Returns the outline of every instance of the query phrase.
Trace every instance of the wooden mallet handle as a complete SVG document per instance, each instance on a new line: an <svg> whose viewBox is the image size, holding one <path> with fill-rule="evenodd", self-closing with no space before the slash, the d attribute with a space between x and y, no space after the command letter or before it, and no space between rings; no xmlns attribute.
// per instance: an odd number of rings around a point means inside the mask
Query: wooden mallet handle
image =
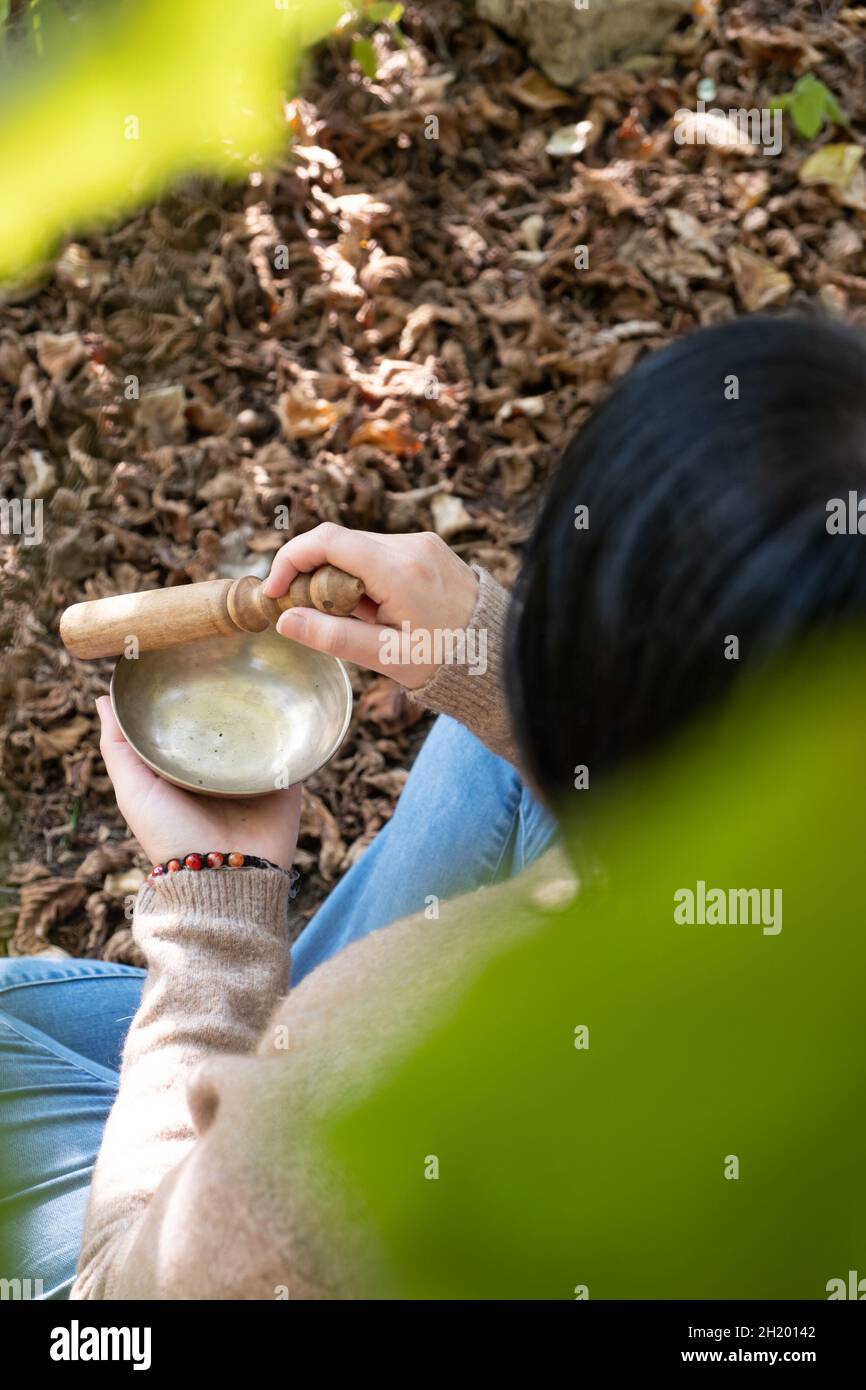
<svg viewBox="0 0 866 1390"><path fill-rule="evenodd" d="M328 564L310 574L298 574L286 594L275 600L262 594L262 581L251 575L236 580L222 579L83 602L71 606L61 615L60 636L67 650L74 656L89 659L121 654L134 638L138 651L156 650L205 638L244 632L260 632L276 621L282 612L291 607L311 607L336 616L350 615L364 594L362 581Z"/></svg>

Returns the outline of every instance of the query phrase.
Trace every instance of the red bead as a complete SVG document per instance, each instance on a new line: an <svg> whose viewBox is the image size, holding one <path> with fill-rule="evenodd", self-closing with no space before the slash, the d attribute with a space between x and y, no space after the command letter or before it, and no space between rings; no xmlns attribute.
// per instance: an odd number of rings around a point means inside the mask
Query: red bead
<svg viewBox="0 0 866 1390"><path fill-rule="evenodd" d="M200 870L202 867L202 856L196 853L191 853L186 856L184 860L185 867L190 870Z"/></svg>
<svg viewBox="0 0 866 1390"><path fill-rule="evenodd" d="M211 868L218 868L222 866L224 862L224 855L219 852L210 852L207 856L207 865Z"/></svg>
<svg viewBox="0 0 866 1390"><path fill-rule="evenodd" d="M169 873L173 873L179 871L182 866L180 860L176 859L172 859L167 862L166 868Z"/></svg>
<svg viewBox="0 0 866 1390"><path fill-rule="evenodd" d="M154 865L151 872L151 877L153 878L163 876L165 872L164 866L160 864L161 865Z"/></svg>
<svg viewBox="0 0 866 1390"><path fill-rule="evenodd" d="M228 855L228 865L233 868L238 868L243 866L245 861L244 855L238 852L233 852Z"/></svg>

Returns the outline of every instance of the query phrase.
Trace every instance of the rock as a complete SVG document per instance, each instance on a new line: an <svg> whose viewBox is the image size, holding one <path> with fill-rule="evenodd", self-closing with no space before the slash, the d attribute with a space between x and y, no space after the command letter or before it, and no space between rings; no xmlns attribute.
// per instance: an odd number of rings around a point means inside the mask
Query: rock
<svg viewBox="0 0 866 1390"><path fill-rule="evenodd" d="M553 82L563 85L574 85L595 70L614 65L625 58L657 49L679 20L691 11L693 0L588 0L580 6L575 0L476 0L479 14L526 46L531 58Z"/></svg>

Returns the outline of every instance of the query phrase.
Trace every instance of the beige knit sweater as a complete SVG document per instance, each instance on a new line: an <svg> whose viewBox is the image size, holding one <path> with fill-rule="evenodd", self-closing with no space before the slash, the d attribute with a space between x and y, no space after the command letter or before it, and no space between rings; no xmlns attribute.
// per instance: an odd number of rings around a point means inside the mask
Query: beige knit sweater
<svg viewBox="0 0 866 1390"><path fill-rule="evenodd" d="M439 921L410 918L368 935L316 969L290 994L286 875L270 870L183 872L142 885L132 927L149 965L143 997L126 1041L118 1096L108 1121L94 1176L74 1299L252 1299L345 1297L364 1293L365 1273L375 1262L374 1241L336 1175L313 1149L318 1126L369 1092L409 1047L416 1047L492 955L538 922L533 906L539 887L564 868L556 850L514 883L442 904ZM445 666L418 695L426 706L458 717L501 756L511 755L501 691L500 666L507 595L484 573L470 626L487 629L488 671L483 677Z"/></svg>

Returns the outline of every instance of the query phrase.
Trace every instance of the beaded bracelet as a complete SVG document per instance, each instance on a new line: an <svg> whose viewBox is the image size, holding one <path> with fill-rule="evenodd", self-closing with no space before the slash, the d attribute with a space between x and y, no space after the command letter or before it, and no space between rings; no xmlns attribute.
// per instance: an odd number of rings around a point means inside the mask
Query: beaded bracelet
<svg viewBox="0 0 866 1390"><path fill-rule="evenodd" d="M291 883L290 897L294 898L297 894L297 884L300 876L297 870L293 868L287 870L267 859L235 851L229 852L210 851L212 852L189 852L183 859L173 858L162 864L154 864L148 877L153 879L185 869L192 871L211 869L269 868L288 874Z"/></svg>

